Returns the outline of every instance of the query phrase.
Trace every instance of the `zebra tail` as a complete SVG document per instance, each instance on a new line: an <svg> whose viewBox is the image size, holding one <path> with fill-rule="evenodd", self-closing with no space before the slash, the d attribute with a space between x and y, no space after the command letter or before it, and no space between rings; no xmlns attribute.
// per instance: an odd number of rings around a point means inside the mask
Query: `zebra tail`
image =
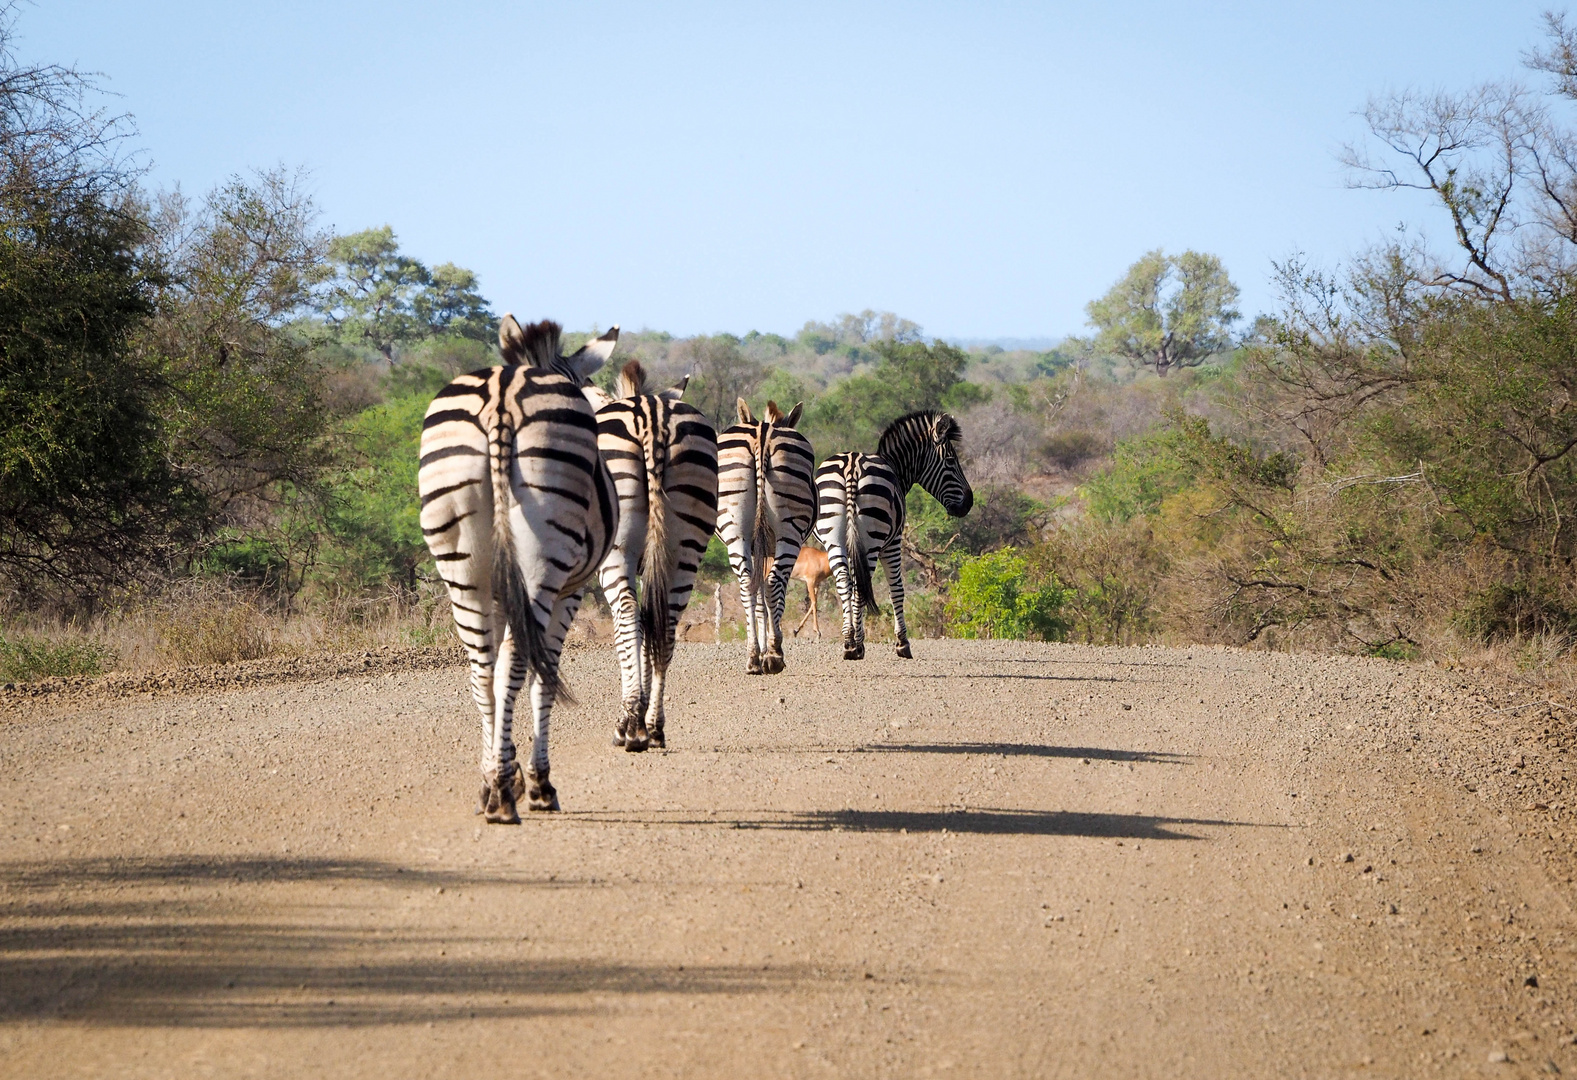
<svg viewBox="0 0 1577 1080"><path fill-rule="evenodd" d="M659 459L658 437L654 425L649 425L644 447L648 494L648 522L643 558L640 605L640 621L644 638L658 647L658 656L666 659L671 653L672 645L668 615L669 595L675 568L675 555L668 542L670 500L664 486L665 461Z"/></svg>
<svg viewBox="0 0 1577 1080"><path fill-rule="evenodd" d="M752 592L758 597L763 596L768 569L774 557L777 540L773 521L768 506L769 433L763 432L756 448L756 496L751 548L752 554Z"/></svg>
<svg viewBox="0 0 1577 1080"><path fill-rule="evenodd" d="M492 585L494 603L502 605L512 641L515 656L523 665L528 685L533 673L541 678L550 703L558 697L572 703L572 697L559 681L555 659L550 654L545 634L531 610L531 601L513 539L509 511L514 498L511 488L510 463L514 456L514 428L501 409L491 460L494 511Z"/></svg>
<svg viewBox="0 0 1577 1080"><path fill-rule="evenodd" d="M874 597L874 590L859 521L858 502L858 480L855 457L851 455L844 473L845 488L846 544L851 562L857 601L873 614L880 613Z"/></svg>

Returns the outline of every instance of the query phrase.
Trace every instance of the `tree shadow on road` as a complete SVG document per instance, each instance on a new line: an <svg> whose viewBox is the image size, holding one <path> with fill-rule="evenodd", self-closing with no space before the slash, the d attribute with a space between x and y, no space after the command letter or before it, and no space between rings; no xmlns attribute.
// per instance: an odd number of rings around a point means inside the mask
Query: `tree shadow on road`
<svg viewBox="0 0 1577 1080"><path fill-rule="evenodd" d="M186 855L20 861L0 864L0 887L7 891L75 887L96 883L124 886L219 882L246 884L274 882L371 882L418 887L500 884L562 888L578 883L566 878L536 878L526 875L482 875L440 867L416 867L379 859L253 855L235 856L195 854Z"/></svg>
<svg viewBox="0 0 1577 1080"><path fill-rule="evenodd" d="M1136 751L1103 748L1014 743L963 742L959 743L875 743L855 747L853 753L919 753L1073 758L1133 763L1185 764L1193 755L1166 752Z"/></svg>
<svg viewBox="0 0 1577 1080"><path fill-rule="evenodd" d="M605 994L735 994L779 991L809 982L855 976L798 966L650 964L533 956L519 935L525 923L472 920L464 931L391 925L379 913L414 901L450 905L469 887L501 886L512 891L525 882L509 874L415 871L374 860L195 857L63 861L1 866L0 1024L35 1021L142 1026L277 1028L417 1023L594 1012L606 1008ZM307 896L270 891L276 882L322 883ZM553 881L553 887L589 886L592 882Z"/></svg>

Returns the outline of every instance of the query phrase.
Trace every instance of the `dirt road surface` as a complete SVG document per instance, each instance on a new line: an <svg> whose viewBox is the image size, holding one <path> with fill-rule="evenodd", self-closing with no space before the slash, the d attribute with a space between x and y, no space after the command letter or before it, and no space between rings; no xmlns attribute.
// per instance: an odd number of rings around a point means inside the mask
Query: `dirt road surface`
<svg viewBox="0 0 1577 1080"><path fill-rule="evenodd" d="M1386 662L1193 650L928 641L905 663L878 646L863 664L841 662L835 642L790 644L785 675L746 678L738 646L682 646L675 665L667 753L627 754L609 745L617 676L610 649L578 649L565 667L579 702L556 716L553 772L566 812L484 829L474 817L478 728L459 667L416 670L367 662L362 674L186 690L76 690L0 702L0 1074L9 1077L1113 1077L1542 1076L1577 1073L1573 897L1566 788L1567 734L1541 704L1491 701L1457 674Z"/></svg>

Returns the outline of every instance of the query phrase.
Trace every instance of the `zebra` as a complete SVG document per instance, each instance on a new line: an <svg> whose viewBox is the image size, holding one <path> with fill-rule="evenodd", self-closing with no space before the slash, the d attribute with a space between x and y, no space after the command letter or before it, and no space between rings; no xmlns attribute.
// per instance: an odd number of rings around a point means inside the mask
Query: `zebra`
<svg viewBox="0 0 1577 1080"><path fill-rule="evenodd" d="M917 483L939 500L951 516L962 517L972 509L973 492L957 458L961 433L957 421L946 413L928 410L910 413L889 424L880 437L876 455L853 452L831 455L816 469L815 480L819 502L815 533L825 548L843 612L845 660L864 658L864 611L876 611L871 575L878 558L885 564L894 613L898 657L912 657L903 611L902 542L908 490Z"/></svg>
<svg viewBox="0 0 1577 1080"><path fill-rule="evenodd" d="M579 607L583 588L610 550L620 514L612 478L598 454L595 412L582 391L588 376L605 362L617 342L617 326L570 356L560 355L560 325L547 320L522 328L511 314L500 323L499 344L504 364L457 377L438 393L424 416L419 465L420 525L451 601L457 632L469 655L471 692L482 718L482 785L479 810L488 822L518 824L517 799L527 791L531 811L557 811L560 803L551 781L548 742L550 712L556 696L568 697L557 676L564 636ZM534 723L530 763L523 777L511 733L516 695L528 683Z"/></svg>
<svg viewBox="0 0 1577 1080"><path fill-rule="evenodd" d="M804 407L801 402L786 414L772 401L758 421L744 399L737 400L738 423L724 430L719 437L719 499L717 533L727 548L731 567L739 580L749 642L748 674L776 674L784 669L781 622L789 577L802 543L814 520L815 504L812 477L815 458L809 441L795 429Z"/></svg>
<svg viewBox="0 0 1577 1080"><path fill-rule="evenodd" d="M717 520L717 444L715 432L699 410L679 400L689 379L661 393L647 392L645 372L637 359L625 364L617 382L617 398L588 387L588 397L603 402L597 412L598 448L614 479L620 511L619 526L612 548L599 570L599 581L613 611L622 687L622 714L616 726L614 744L633 752L665 746L663 685L673 651L677 621L688 604L699 564ZM641 580L639 604L636 592L637 572Z"/></svg>

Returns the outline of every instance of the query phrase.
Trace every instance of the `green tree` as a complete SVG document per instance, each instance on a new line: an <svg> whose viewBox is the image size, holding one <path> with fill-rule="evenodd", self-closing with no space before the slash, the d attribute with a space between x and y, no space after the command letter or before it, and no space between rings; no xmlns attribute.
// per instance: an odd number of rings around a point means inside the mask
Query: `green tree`
<svg viewBox="0 0 1577 1080"><path fill-rule="evenodd" d="M878 358L874 372L852 376L836 384L810 408L807 423L818 435L833 440L840 450L857 447L873 448L882 428L901 416L922 409L960 410L989 398L988 390L963 379L969 360L968 353L939 340L930 344L879 339L873 346Z"/></svg>
<svg viewBox="0 0 1577 1080"><path fill-rule="evenodd" d="M394 345L426 336L430 328L415 312L416 299L431 282L431 274L421 262L401 252L392 227L387 225L333 238L326 252L336 274L323 310L347 342L369 346L392 362Z"/></svg>
<svg viewBox="0 0 1577 1080"><path fill-rule="evenodd" d="M1086 305L1090 324L1099 330L1095 345L1136 365L1151 367L1161 377L1175 368L1196 366L1231 347L1230 327L1240 316L1234 306L1240 294L1216 256L1190 251L1171 257L1158 248L1139 259L1104 296Z"/></svg>
<svg viewBox="0 0 1577 1080"><path fill-rule="evenodd" d="M153 249L166 282L158 295L154 315L137 333L135 344L145 363L159 366L166 392L160 406L168 457L178 472L203 496L206 526L260 524L283 496L309 497L334 456L327 437L335 421L325 402L325 372L299 322L312 310L313 292L326 273L323 257L329 238L316 227L316 210L295 176L277 170L253 178L233 178L195 207L177 193L162 200L155 221Z"/></svg>
<svg viewBox="0 0 1577 1080"><path fill-rule="evenodd" d="M133 576L160 557L166 540L179 529L188 492L162 455L158 366L133 353L130 339L152 310L159 274L141 255L148 231L132 192L135 174L116 154L131 126L90 108L94 85L72 69L57 66L23 67L12 52L14 7L0 7L0 416L0 583L24 601L42 595L83 594Z"/></svg>
<svg viewBox="0 0 1577 1080"><path fill-rule="evenodd" d="M729 333L688 339L677 352L676 360L691 377L685 399L702 411L718 431L736 422L738 398L750 398L768 375L766 366L743 352L740 340Z"/></svg>
<svg viewBox="0 0 1577 1080"><path fill-rule="evenodd" d="M478 281L474 272L451 263L444 263L432 268L426 285L412 298L412 312L429 334L447 334L490 343L497 338L498 319L491 310L489 303L478 291Z"/></svg>

